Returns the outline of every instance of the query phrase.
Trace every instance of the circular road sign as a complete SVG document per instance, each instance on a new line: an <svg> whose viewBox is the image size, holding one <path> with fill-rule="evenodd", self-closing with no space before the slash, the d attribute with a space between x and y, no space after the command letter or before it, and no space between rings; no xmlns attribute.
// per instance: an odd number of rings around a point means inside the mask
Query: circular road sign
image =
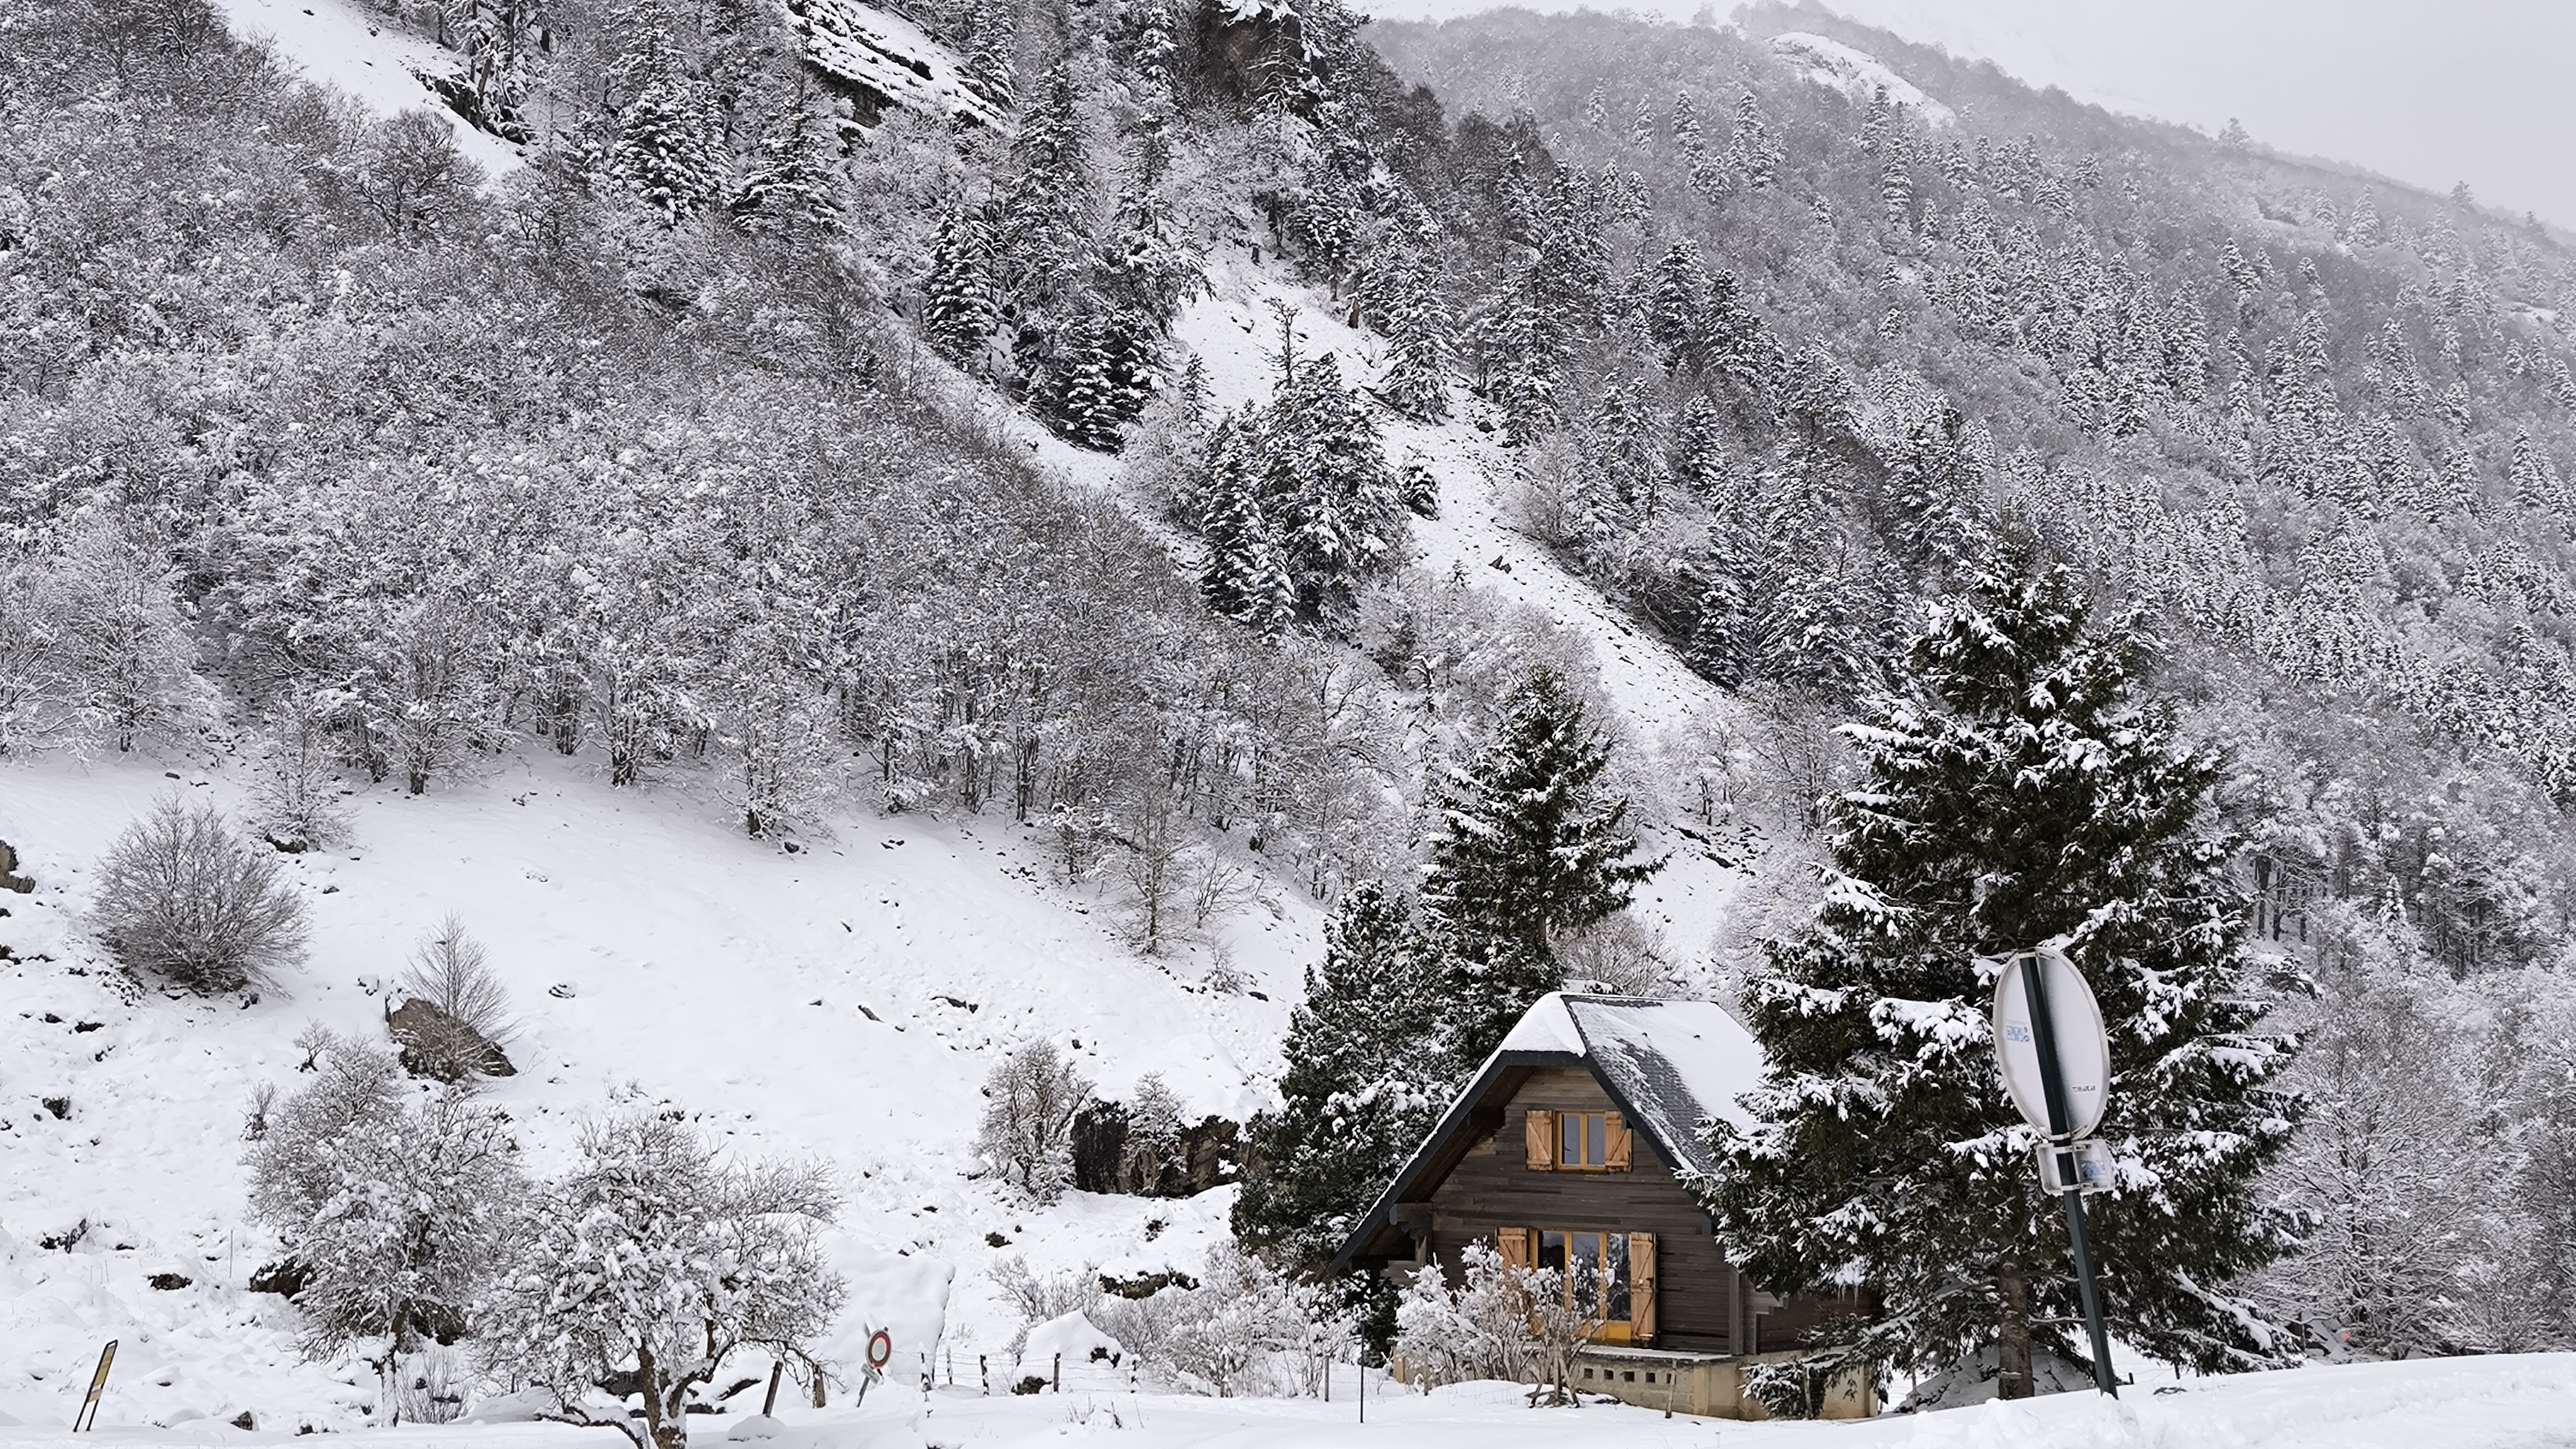
<svg viewBox="0 0 2576 1449"><path fill-rule="evenodd" d="M2059 951L2047 949L2016 955L2001 973L1990 1020L2004 1087L2025 1119L2045 1137L2078 1138L2089 1136L2103 1118L2110 1076L2110 1049L2098 1002L2080 973ZM2038 969L2049 1008L2067 1118L2062 1132L2052 1131L2026 974Z"/></svg>

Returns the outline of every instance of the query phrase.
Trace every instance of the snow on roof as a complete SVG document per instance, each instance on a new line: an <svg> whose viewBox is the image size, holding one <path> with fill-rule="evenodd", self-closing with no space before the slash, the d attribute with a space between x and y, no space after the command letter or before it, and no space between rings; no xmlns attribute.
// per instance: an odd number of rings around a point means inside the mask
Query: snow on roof
<svg viewBox="0 0 2576 1449"><path fill-rule="evenodd" d="M1836 40L1808 32L1790 32L1773 37L1769 44L1785 59L1806 64L1802 74L1812 82L1837 89L1858 101L1865 102L1882 89L1891 103L1917 112L1932 126L1946 126L1955 122L1955 114L1871 55Z"/></svg>
<svg viewBox="0 0 2576 1449"><path fill-rule="evenodd" d="M1716 1003L1557 992L1542 997L1507 1034L1497 1052L1559 1053L1585 1058L1639 1119L1637 1123L1682 1172L1712 1172L1716 1164L1699 1137L1699 1123L1711 1117L1749 1128L1751 1119L1736 1099L1759 1084L1764 1065L1761 1050L1748 1031Z"/></svg>
<svg viewBox="0 0 2576 1449"><path fill-rule="evenodd" d="M805 0L792 7L810 59L827 72L865 86L899 106L943 116L964 115L983 124L998 125L1000 118L994 106L964 83L962 62L956 53L909 20L858 0Z"/></svg>
<svg viewBox="0 0 2576 1449"><path fill-rule="evenodd" d="M1596 1071L1630 1107L1638 1122L1682 1173L1712 1173L1717 1165L1699 1135L1700 1122L1714 1117L1747 1128L1752 1120L1737 1098L1760 1084L1764 1063L1761 1049L1746 1029L1714 1002L1556 994L1542 1001L1529 1016L1536 1017L1552 1004L1572 1025Z"/></svg>
<svg viewBox="0 0 2576 1449"><path fill-rule="evenodd" d="M1582 1037L1568 1009L1566 993L1558 992L1543 996L1507 1034L1497 1050L1504 1052L1531 1051L1583 1055L1585 1051Z"/></svg>

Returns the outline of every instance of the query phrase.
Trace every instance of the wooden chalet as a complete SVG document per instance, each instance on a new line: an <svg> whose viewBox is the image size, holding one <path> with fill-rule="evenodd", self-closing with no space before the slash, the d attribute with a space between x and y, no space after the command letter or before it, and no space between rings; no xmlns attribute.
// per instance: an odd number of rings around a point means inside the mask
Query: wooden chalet
<svg viewBox="0 0 2576 1449"><path fill-rule="evenodd" d="M1510 1264L1559 1269L1600 1286L1591 1310L1603 1323L1575 1370L1573 1387L1678 1412L1761 1418L1764 1411L1745 1393L1746 1373L1756 1362L1792 1358L1798 1336L1825 1316L1857 1308L1849 1299L1777 1298L1745 1279L1726 1259L1688 1183L1718 1170L1698 1128L1713 1117L1749 1124L1736 1098L1759 1083L1763 1058L1751 1035L1715 1003L1555 992L1542 999L1518 1023L1339 1249L1336 1266L1404 1275L1434 1269L1457 1281L1470 1242L1490 1241ZM1876 1410L1867 1384L1836 1385L1827 1417L1865 1417Z"/></svg>

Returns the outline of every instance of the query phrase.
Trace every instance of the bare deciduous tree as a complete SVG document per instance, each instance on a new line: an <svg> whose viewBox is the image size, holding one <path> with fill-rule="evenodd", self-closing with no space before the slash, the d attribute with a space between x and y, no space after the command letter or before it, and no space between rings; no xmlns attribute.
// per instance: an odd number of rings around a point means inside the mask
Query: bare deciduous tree
<svg viewBox="0 0 2576 1449"><path fill-rule="evenodd" d="M1072 1180L1070 1139L1073 1118L1091 1099L1092 1087L1047 1039L1037 1039L1020 1046L992 1071L984 1088L987 1104L975 1148L989 1172L1028 1191L1037 1201L1051 1202L1060 1196Z"/></svg>
<svg viewBox="0 0 2576 1449"><path fill-rule="evenodd" d="M517 1034L506 993L489 966L486 948L465 931L460 917L451 913L415 947L405 972L396 985L398 993L435 1009L404 1030L403 1061L409 1069L450 1082L461 1082L477 1075L500 1075L498 1055Z"/></svg>
<svg viewBox="0 0 2576 1449"><path fill-rule="evenodd" d="M308 932L304 905L280 876L272 854L237 837L212 805L190 806L175 795L164 798L120 835L100 865L90 919L98 936L124 964L201 993L229 991L252 983L300 959Z"/></svg>

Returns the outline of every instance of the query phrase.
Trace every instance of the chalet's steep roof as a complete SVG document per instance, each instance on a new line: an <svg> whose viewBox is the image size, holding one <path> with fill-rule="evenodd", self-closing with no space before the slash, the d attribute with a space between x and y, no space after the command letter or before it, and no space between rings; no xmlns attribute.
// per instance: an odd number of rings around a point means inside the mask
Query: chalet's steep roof
<svg viewBox="0 0 2576 1449"><path fill-rule="evenodd" d="M1478 1112L1492 1098L1507 1097L1534 1068L1574 1068L1591 1070L1635 1131L1642 1132L1682 1178L1712 1173L1716 1163L1698 1134L1699 1123L1710 1118L1751 1125L1737 1098L1759 1084L1763 1061L1758 1043L1716 1003L1553 992L1530 1008L1449 1107L1439 1123L1360 1222L1338 1256L1344 1262L1373 1251L1371 1241L1392 1230L1396 1204L1426 1199L1459 1160Z"/></svg>

